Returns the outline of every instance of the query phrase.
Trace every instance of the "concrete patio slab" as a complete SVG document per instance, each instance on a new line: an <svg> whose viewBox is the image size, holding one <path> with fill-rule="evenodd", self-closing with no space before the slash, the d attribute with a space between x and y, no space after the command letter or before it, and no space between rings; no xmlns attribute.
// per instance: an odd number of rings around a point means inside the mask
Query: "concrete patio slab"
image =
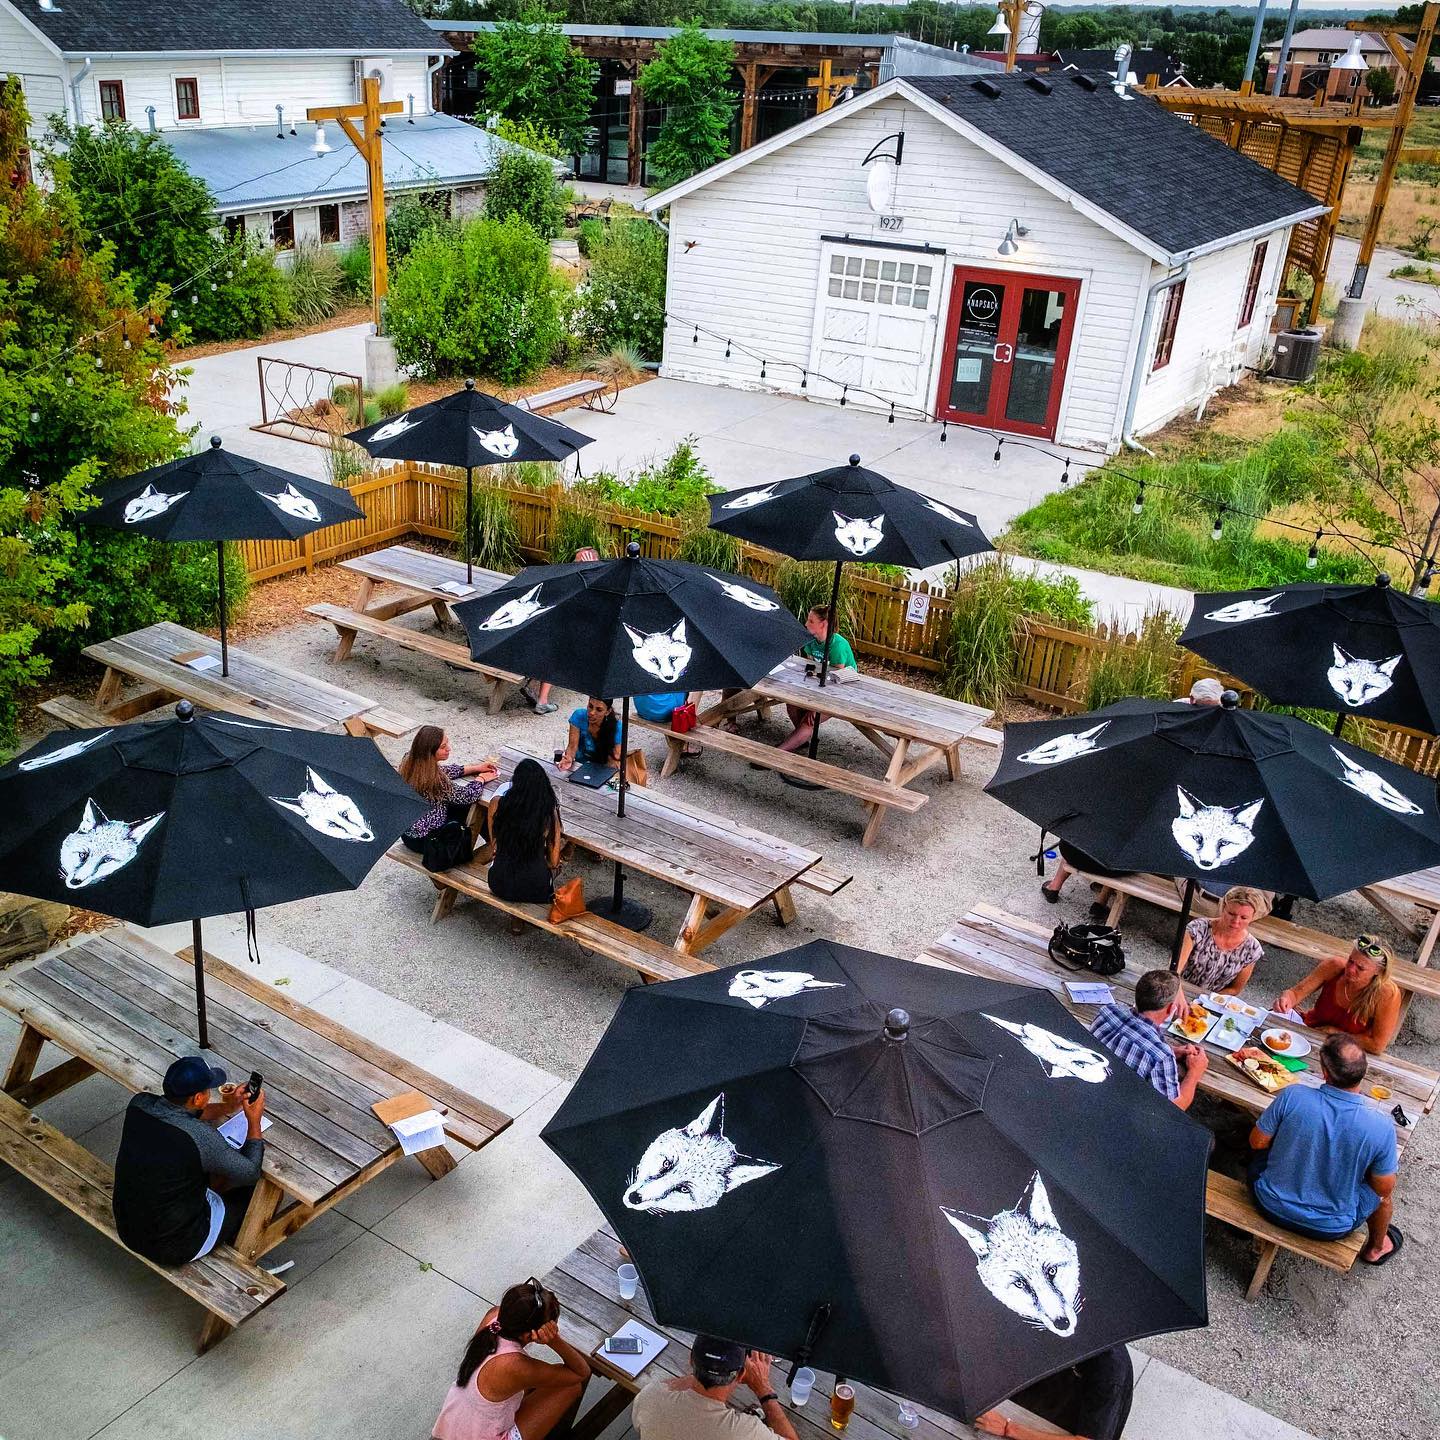
<svg viewBox="0 0 1440 1440"><path fill-rule="evenodd" d="M1174 1440L1311 1440L1306 1432L1158 1359L1151 1358L1136 1378L1135 1398L1125 1433L1141 1440L1151 1436ZM1276 1386L1284 1388L1298 1382L1297 1377L1275 1375Z"/></svg>

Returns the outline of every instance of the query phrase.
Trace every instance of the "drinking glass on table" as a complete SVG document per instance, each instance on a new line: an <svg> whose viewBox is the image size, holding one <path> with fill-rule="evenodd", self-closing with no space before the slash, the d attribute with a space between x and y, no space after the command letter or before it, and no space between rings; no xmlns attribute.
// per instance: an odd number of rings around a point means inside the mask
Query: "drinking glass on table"
<svg viewBox="0 0 1440 1440"><path fill-rule="evenodd" d="M900 1426L908 1430L918 1429L920 1418L917 1410L907 1401L901 1400L898 1406L897 1419Z"/></svg>
<svg viewBox="0 0 1440 1440"><path fill-rule="evenodd" d="M791 1405L798 1408L803 1407L808 1403L816 1377L815 1371L808 1367L801 1367L796 1370L789 1387Z"/></svg>
<svg viewBox="0 0 1440 1440"><path fill-rule="evenodd" d="M856 1404L855 1388L846 1382L841 1381L836 1384L832 1397L830 1421L833 1429L842 1432L847 1428Z"/></svg>
<svg viewBox="0 0 1440 1440"><path fill-rule="evenodd" d="M616 1270L618 1290L620 1299L626 1301L632 1300L636 1296L638 1285L638 1269L632 1264L620 1264Z"/></svg>

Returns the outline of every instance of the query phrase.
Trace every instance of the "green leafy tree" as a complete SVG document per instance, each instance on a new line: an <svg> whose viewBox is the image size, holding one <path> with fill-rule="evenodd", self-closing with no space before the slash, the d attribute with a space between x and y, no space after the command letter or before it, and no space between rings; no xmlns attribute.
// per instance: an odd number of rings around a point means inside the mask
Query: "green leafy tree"
<svg viewBox="0 0 1440 1440"><path fill-rule="evenodd" d="M524 119L516 120L502 115L489 117L488 127L497 137L534 152L555 159L563 158L564 152L558 138L543 126Z"/></svg>
<svg viewBox="0 0 1440 1440"><path fill-rule="evenodd" d="M560 18L537 6L523 11L516 19L498 19L495 30L477 33L473 44L480 87L478 120L490 114L536 126L556 137L566 155L583 151L599 66L574 47L560 28Z"/></svg>
<svg viewBox="0 0 1440 1440"><path fill-rule="evenodd" d="M725 158L730 152L730 127L738 99L728 83L734 73L734 46L730 42L710 39L693 20L657 48L656 56L640 72L639 83L648 101L665 107L665 117L647 156L652 173L662 186L675 184Z"/></svg>
<svg viewBox="0 0 1440 1440"><path fill-rule="evenodd" d="M551 161L542 155L508 146L498 157L495 168L486 179L485 214L488 219L503 220L515 215L548 241L559 234L565 218L561 187Z"/></svg>
<svg viewBox="0 0 1440 1440"><path fill-rule="evenodd" d="M1397 88L1395 75L1391 70L1381 67L1375 67L1366 71L1365 88L1370 98L1378 105L1384 106L1393 102Z"/></svg>

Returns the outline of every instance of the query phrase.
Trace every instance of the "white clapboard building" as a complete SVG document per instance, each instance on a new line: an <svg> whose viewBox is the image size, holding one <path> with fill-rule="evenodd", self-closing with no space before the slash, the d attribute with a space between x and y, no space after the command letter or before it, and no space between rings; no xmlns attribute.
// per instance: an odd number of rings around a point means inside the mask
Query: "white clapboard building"
<svg viewBox="0 0 1440 1440"><path fill-rule="evenodd" d="M433 79L450 46L400 0L251 0L232 5L194 0L0 0L0 75L19 74L36 139L54 114L77 126L117 120L161 135L185 165L209 185L220 217L230 228L242 226L283 250L301 241L341 244L369 230L365 165L351 143L332 125L318 155L316 126L305 121L306 108L349 104L361 98L364 77L378 77L382 100L401 102L405 112L387 122L384 162L388 195L421 188L447 191L457 214L478 208L501 141L472 125L432 111Z"/></svg>
<svg viewBox="0 0 1440 1440"><path fill-rule="evenodd" d="M895 78L650 198L646 209L665 214L669 231L667 320L662 373L675 378L796 393L809 399L912 412L1109 451L1195 405L1262 358L1291 230L1324 214L1323 204L1149 100L1089 75Z"/></svg>

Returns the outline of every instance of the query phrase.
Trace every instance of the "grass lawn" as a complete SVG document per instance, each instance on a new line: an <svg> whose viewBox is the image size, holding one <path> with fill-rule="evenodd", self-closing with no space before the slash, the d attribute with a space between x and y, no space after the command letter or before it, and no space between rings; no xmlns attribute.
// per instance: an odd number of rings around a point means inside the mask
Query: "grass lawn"
<svg viewBox="0 0 1440 1440"><path fill-rule="evenodd" d="M1379 244L1425 257L1440 250L1440 166L1404 164L1399 166L1382 221ZM1389 134L1386 130L1366 130L1346 183L1339 226L1340 233L1356 238L1362 234ZM1406 131L1407 148L1440 148L1440 107L1420 107Z"/></svg>

